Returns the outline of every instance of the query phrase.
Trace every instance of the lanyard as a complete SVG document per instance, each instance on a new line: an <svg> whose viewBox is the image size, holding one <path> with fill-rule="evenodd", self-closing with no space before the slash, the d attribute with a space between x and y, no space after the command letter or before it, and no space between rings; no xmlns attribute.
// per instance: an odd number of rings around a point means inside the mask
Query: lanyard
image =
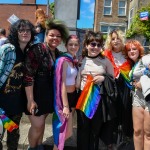
<svg viewBox="0 0 150 150"><path fill-rule="evenodd" d="M133 75L135 68L138 63L137 61L132 68L131 73L129 76L130 78L130 82L132 86L132 90L134 90L133 81Z"/></svg>

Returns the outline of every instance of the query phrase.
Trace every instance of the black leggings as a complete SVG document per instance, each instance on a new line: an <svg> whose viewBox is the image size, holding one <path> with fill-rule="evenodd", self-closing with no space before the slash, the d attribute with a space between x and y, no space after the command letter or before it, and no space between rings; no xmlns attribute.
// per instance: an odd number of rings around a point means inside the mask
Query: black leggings
<svg viewBox="0 0 150 150"><path fill-rule="evenodd" d="M17 150L18 146L19 139L20 137L19 128L16 128L18 129L14 129L12 132L8 132L7 130L7 150ZM23 114L18 114L20 115L8 115L9 118L13 121L19 126L22 115ZM2 150L2 146L3 148L1 141L0 143L0 147L1 149L0 150Z"/></svg>

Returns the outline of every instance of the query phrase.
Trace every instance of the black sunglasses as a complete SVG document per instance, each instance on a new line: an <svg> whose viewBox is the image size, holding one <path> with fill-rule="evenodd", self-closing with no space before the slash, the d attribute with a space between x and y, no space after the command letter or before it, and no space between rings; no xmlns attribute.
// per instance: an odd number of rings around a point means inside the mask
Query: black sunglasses
<svg viewBox="0 0 150 150"><path fill-rule="evenodd" d="M96 47L97 45L98 48L102 47L100 43L92 42L90 44L91 47Z"/></svg>

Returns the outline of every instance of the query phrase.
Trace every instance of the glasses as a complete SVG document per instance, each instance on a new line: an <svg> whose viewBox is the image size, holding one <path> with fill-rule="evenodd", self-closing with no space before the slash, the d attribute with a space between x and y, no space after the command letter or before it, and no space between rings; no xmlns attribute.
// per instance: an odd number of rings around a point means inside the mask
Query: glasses
<svg viewBox="0 0 150 150"><path fill-rule="evenodd" d="M91 47L96 47L96 45L99 49L101 46L101 44L100 43L92 42L90 44Z"/></svg>
<svg viewBox="0 0 150 150"><path fill-rule="evenodd" d="M31 33L31 30L29 29L19 29L18 32L21 33L27 33L27 34Z"/></svg>

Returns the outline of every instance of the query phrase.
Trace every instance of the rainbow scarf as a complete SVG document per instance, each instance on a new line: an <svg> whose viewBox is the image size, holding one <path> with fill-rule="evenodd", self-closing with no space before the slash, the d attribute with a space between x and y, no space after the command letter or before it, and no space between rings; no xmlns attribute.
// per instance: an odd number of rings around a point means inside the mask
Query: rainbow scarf
<svg viewBox="0 0 150 150"><path fill-rule="evenodd" d="M3 109L0 108L0 119L2 120L3 126L3 127L9 131L10 132L14 131L13 130L18 128L18 125L14 123L11 119L4 115L5 111L4 113Z"/></svg>
<svg viewBox="0 0 150 150"><path fill-rule="evenodd" d="M85 85L83 90L78 100L76 107L76 109L79 109L84 112L84 113L88 118L92 119L97 109L98 105L100 101L101 96L100 95L100 89L98 85L94 84L92 80L93 80L93 79L92 75L87 75L87 80L86 85Z"/></svg>
<svg viewBox="0 0 150 150"><path fill-rule="evenodd" d="M114 58L111 51L107 50L106 51L105 49L104 54L111 62L114 68L115 78L121 73L121 74L125 80L126 85L130 88L131 88L130 80L129 73L131 69L131 65L130 65L129 61L124 62L121 66L116 66L115 61L114 63Z"/></svg>
<svg viewBox="0 0 150 150"><path fill-rule="evenodd" d="M61 86L62 82L62 75L63 63L64 61L73 62L73 58L69 56L64 54L64 55L60 57L56 60L55 67L54 84L54 111L52 124L53 128L53 132L54 142L56 146L57 146L59 150L63 150L64 146L65 140L66 135L67 121L63 115L62 112L63 111L62 96L61 97L62 90Z"/></svg>

